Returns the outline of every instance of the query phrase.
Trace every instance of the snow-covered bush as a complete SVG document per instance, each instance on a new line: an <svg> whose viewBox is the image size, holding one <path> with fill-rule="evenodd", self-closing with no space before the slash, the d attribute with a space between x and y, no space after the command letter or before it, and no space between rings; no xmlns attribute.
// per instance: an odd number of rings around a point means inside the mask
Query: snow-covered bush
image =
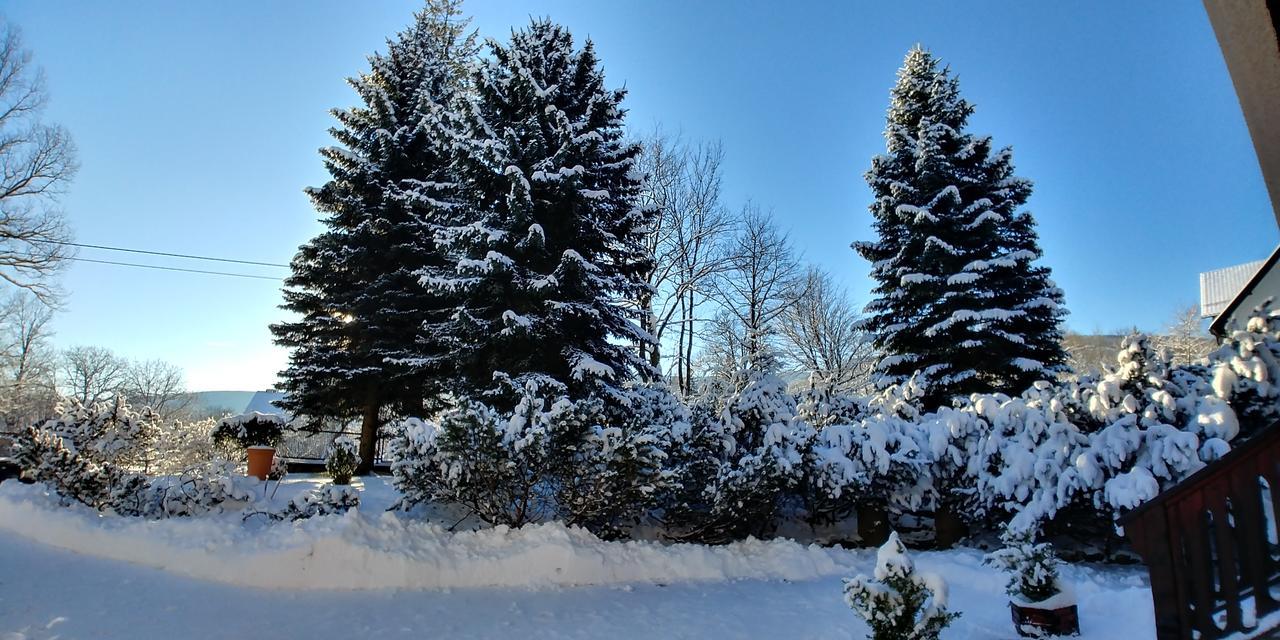
<svg viewBox="0 0 1280 640"><path fill-rule="evenodd" d="M247 503L253 499L255 481L251 483L228 461L217 459L187 469L175 476L161 477L152 481L148 488L147 511L139 515L158 518L201 515L212 512L222 512L227 504Z"/></svg>
<svg viewBox="0 0 1280 640"><path fill-rule="evenodd" d="M1033 537L1027 533L1008 530L1002 537L1003 547L987 555L983 561L988 565L1010 574L1007 590L1009 595L1028 603L1037 603L1046 601L1063 590L1059 581L1058 568L1060 563L1055 554L1052 545L1048 543L1035 543Z"/></svg>
<svg viewBox="0 0 1280 640"><path fill-rule="evenodd" d="M583 442L556 479L558 509L567 523L580 525L606 540L621 537L644 516L658 506L658 498L671 481L664 468L673 431L688 428L680 415L684 408L664 385L625 388L617 402L609 405L579 403L573 412L555 419L563 421L576 421L586 428Z"/></svg>
<svg viewBox="0 0 1280 640"><path fill-rule="evenodd" d="M320 516L345 513L351 509L358 507L360 502L359 493L354 487L333 484L329 484L296 496L283 508L266 514L273 520L296 520Z"/></svg>
<svg viewBox="0 0 1280 640"><path fill-rule="evenodd" d="M1208 361L1212 378L1211 382L1214 394L1231 405L1239 421L1223 420L1215 416L1205 416L1203 424L1224 440L1230 441L1238 431L1248 436L1280 418L1280 310L1271 309L1271 301L1267 302L1255 309L1243 328L1232 326L1222 346L1209 354Z"/></svg>
<svg viewBox="0 0 1280 640"><path fill-rule="evenodd" d="M256 411L234 416L229 416L219 420L211 436L213 442L229 459L242 455L244 450L252 446L266 446L275 447L280 445L284 437L285 419L277 414L265 414Z"/></svg>
<svg viewBox="0 0 1280 640"><path fill-rule="evenodd" d="M844 597L847 604L858 616L865 620L871 629L870 640L936 640L944 629L961 614L947 611L947 586L940 576L917 573L895 531L878 551L874 578L861 574L844 582Z"/></svg>
<svg viewBox="0 0 1280 640"><path fill-rule="evenodd" d="M932 482L927 435L919 422L921 415L917 402L919 389L913 379L901 385L893 385L864 402L871 413L858 420L828 425L818 430L806 454L805 499L810 522L828 522L841 518L856 507L878 512L893 510L915 510L922 506Z"/></svg>
<svg viewBox="0 0 1280 640"><path fill-rule="evenodd" d="M42 424L39 428L59 435L70 450L91 462L116 465L135 470L146 470L150 461L152 447L158 435L157 417L150 409L134 410L123 396L117 396L113 400L85 405L74 399L63 401L57 408L58 416Z"/></svg>
<svg viewBox="0 0 1280 640"><path fill-rule="evenodd" d="M65 500L79 502L99 510L127 515L140 515L146 512L148 501L146 493L148 481L145 476L125 469L117 464L96 460L90 456L81 454L67 444L67 439L52 430L38 427L29 427L16 437L14 450L16 462L21 466L23 478L47 485Z"/></svg>
<svg viewBox="0 0 1280 640"><path fill-rule="evenodd" d="M695 421L693 434L681 444L692 449L685 467L676 469L680 484L693 493L667 509L667 520L675 537L714 543L722 543L752 535L759 537L769 534L776 526L787 498L795 495L804 477L806 452L814 437L813 429L796 415L796 403L781 379L775 376L753 372L747 375L744 386L727 398L718 416Z"/></svg>
<svg viewBox="0 0 1280 640"><path fill-rule="evenodd" d="M360 461L356 442L346 435L340 435L330 445L326 453L325 460L326 470L336 485L348 485L355 473Z"/></svg>
<svg viewBox="0 0 1280 640"><path fill-rule="evenodd" d="M442 416L438 425L409 419L392 442L392 481L403 494L402 508L433 499L463 505L487 523L515 526L555 519L582 526L604 537L614 537L652 507L663 477L661 473L663 432L670 425L653 422L653 392L638 393L630 404L608 407L599 399L570 400L562 387L530 381L519 393L517 403L511 413L501 413L483 403L470 402Z"/></svg>
<svg viewBox="0 0 1280 640"><path fill-rule="evenodd" d="M819 429L836 424L853 424L870 413L869 398L838 389L833 384L824 381L816 374L811 376L805 387L797 395L797 404L796 415L815 429Z"/></svg>
<svg viewBox="0 0 1280 640"><path fill-rule="evenodd" d="M218 423L215 419L207 419L187 422L179 421L158 424L158 432L148 455L149 463L147 472L159 475L175 475L210 462L220 455L212 440L213 431Z"/></svg>

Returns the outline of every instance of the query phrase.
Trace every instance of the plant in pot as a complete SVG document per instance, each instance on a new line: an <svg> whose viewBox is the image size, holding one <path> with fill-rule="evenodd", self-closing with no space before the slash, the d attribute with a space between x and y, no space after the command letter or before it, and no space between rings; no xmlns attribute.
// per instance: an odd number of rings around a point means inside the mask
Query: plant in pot
<svg viewBox="0 0 1280 640"><path fill-rule="evenodd" d="M233 452L244 451L248 462L247 475L257 477L261 480L266 480L271 471L276 449L283 441L285 422L284 418L276 414L265 414L257 412L222 418L211 435L216 448L225 452Z"/></svg>
<svg viewBox="0 0 1280 640"><path fill-rule="evenodd" d="M1050 543L1035 543L1030 532L1018 532L1007 529L1002 537L1004 547L986 556L985 563L1011 574L1006 590L1010 597L1010 606L1015 629L1020 636L1038 638L1079 634L1079 617L1074 593L1060 578L1058 571L1059 562Z"/></svg>
<svg viewBox="0 0 1280 640"><path fill-rule="evenodd" d="M360 461L357 443L345 434L337 437L328 447L325 460L326 470L333 480L334 485L349 485L355 473Z"/></svg>

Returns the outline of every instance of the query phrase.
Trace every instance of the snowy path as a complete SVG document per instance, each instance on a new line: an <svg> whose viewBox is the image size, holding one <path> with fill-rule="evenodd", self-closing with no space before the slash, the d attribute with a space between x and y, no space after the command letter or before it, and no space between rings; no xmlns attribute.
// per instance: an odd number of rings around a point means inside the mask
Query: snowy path
<svg viewBox="0 0 1280 640"><path fill-rule="evenodd" d="M389 639L435 637L466 638L842 638L858 637L862 628L840 600L840 578L798 582L744 581L721 584L539 590L491 589L440 591L376 591L298 592L232 587L180 577L158 570L58 550L0 532L0 638L29 626L28 638L131 640L254 637L265 628L265 637L286 638L376 637ZM66 618L47 632L42 627L58 617Z"/></svg>
<svg viewBox="0 0 1280 640"><path fill-rule="evenodd" d="M377 482L362 485L367 511L278 525L244 524L238 513L153 521L103 516L87 508L62 506L38 487L7 483L0 490L0 640L158 640L248 637L301 638L594 638L859 639L867 629L842 602L841 578L873 570L874 551L807 546L784 540L743 542L718 547L605 542L554 523L510 531L500 528L450 534L436 524L384 511L391 489ZM1152 637L1151 597L1139 567L1067 567L1062 572L1079 596L1084 640ZM950 584L950 607L964 614L943 639L1014 639L1004 592L1004 576L984 565L977 550L912 553L919 569L940 574ZM313 480L298 477L285 491L303 491Z"/></svg>
<svg viewBox="0 0 1280 640"><path fill-rule="evenodd" d="M9 533L0 533L0 639L129 640L253 637L265 628L267 638L375 637L388 639L434 637L469 638L759 638L846 639L864 637L865 628L841 602L839 577L792 582L755 580L700 584L530 589L307 591L267 590L223 585L177 576L160 570L55 549ZM1087 584L1082 599L1084 638L1150 637L1149 591L1130 587L1131 575ZM1013 638L999 585L973 575L978 571L963 555L960 562L934 563L952 583L952 601L965 615L944 638ZM42 627L61 618L49 631Z"/></svg>

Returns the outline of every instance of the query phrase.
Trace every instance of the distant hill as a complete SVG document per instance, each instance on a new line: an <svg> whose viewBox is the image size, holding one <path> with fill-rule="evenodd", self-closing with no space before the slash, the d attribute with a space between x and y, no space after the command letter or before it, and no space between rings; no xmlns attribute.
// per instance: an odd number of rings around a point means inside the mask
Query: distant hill
<svg viewBox="0 0 1280 640"><path fill-rule="evenodd" d="M282 394L272 391L204 391L192 393L196 406L210 414L219 414L223 413L240 414L249 411L257 411L265 413L280 411L269 404L272 400L280 398Z"/></svg>
<svg viewBox="0 0 1280 640"><path fill-rule="evenodd" d="M1069 362L1074 370L1078 373L1087 373L1101 370L1116 363L1116 357L1124 336L1116 334L1084 334L1068 333L1064 338L1062 343L1069 356Z"/></svg>

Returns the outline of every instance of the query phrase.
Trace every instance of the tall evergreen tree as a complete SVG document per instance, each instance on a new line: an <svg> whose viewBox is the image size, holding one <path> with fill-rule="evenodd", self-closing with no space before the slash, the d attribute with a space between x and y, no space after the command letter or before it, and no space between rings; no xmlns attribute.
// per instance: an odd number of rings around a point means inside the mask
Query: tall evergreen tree
<svg viewBox="0 0 1280 640"><path fill-rule="evenodd" d="M866 178L876 198L870 207L878 237L875 242L855 242L853 248L872 264L872 276L877 282L866 325L884 356L877 366L880 386L902 382L917 372L928 387L927 403L940 404L957 395L983 391L1020 392L1036 380L1051 379L1066 368L1060 323L1065 314L1062 292L1050 280L1050 269L1035 262L1042 256L1032 215L1023 208L1032 191L1031 181L1015 176L1009 148L993 150L991 140L964 131L974 107L961 98L957 79L928 52L918 47L909 51L892 92L886 127L887 154L875 157Z"/></svg>
<svg viewBox="0 0 1280 640"><path fill-rule="evenodd" d="M623 90L608 90L591 42L576 50L569 31L546 20L535 20L528 28L513 33L509 46L489 42L490 53L473 79L477 95L464 116L466 127L458 137L465 158L458 164L461 180L473 188L464 201L454 203L455 225L440 235L454 261L444 269L429 270L422 280L428 290L456 296L457 306L449 320L431 329L452 339L458 394L510 410L518 396L513 391L533 381L542 389L564 384L571 396L604 391L650 367L637 354L636 344L653 340L639 326L636 301L646 288L642 275L652 262L642 238L651 211L636 205L642 177L635 167L640 147L623 141Z"/></svg>
<svg viewBox="0 0 1280 640"><path fill-rule="evenodd" d="M460 11L460 0L429 0L412 25L388 42L386 53L369 57L369 71L349 80L363 104L355 108L332 111L339 124L329 131L339 145L320 150L331 179L325 185L307 191L328 229L302 247L292 263L293 275L287 280L283 307L301 317L271 326L277 343L292 349L289 366L282 374L285 397L280 406L312 421L362 419L361 473L372 467L378 429L385 411L419 414L437 393L448 362L443 341L420 330L423 322L447 307L447 300L418 286L418 271L443 261L433 236L444 212L441 204L450 188L450 117L457 95L468 90L466 69L476 53L475 39Z"/></svg>

